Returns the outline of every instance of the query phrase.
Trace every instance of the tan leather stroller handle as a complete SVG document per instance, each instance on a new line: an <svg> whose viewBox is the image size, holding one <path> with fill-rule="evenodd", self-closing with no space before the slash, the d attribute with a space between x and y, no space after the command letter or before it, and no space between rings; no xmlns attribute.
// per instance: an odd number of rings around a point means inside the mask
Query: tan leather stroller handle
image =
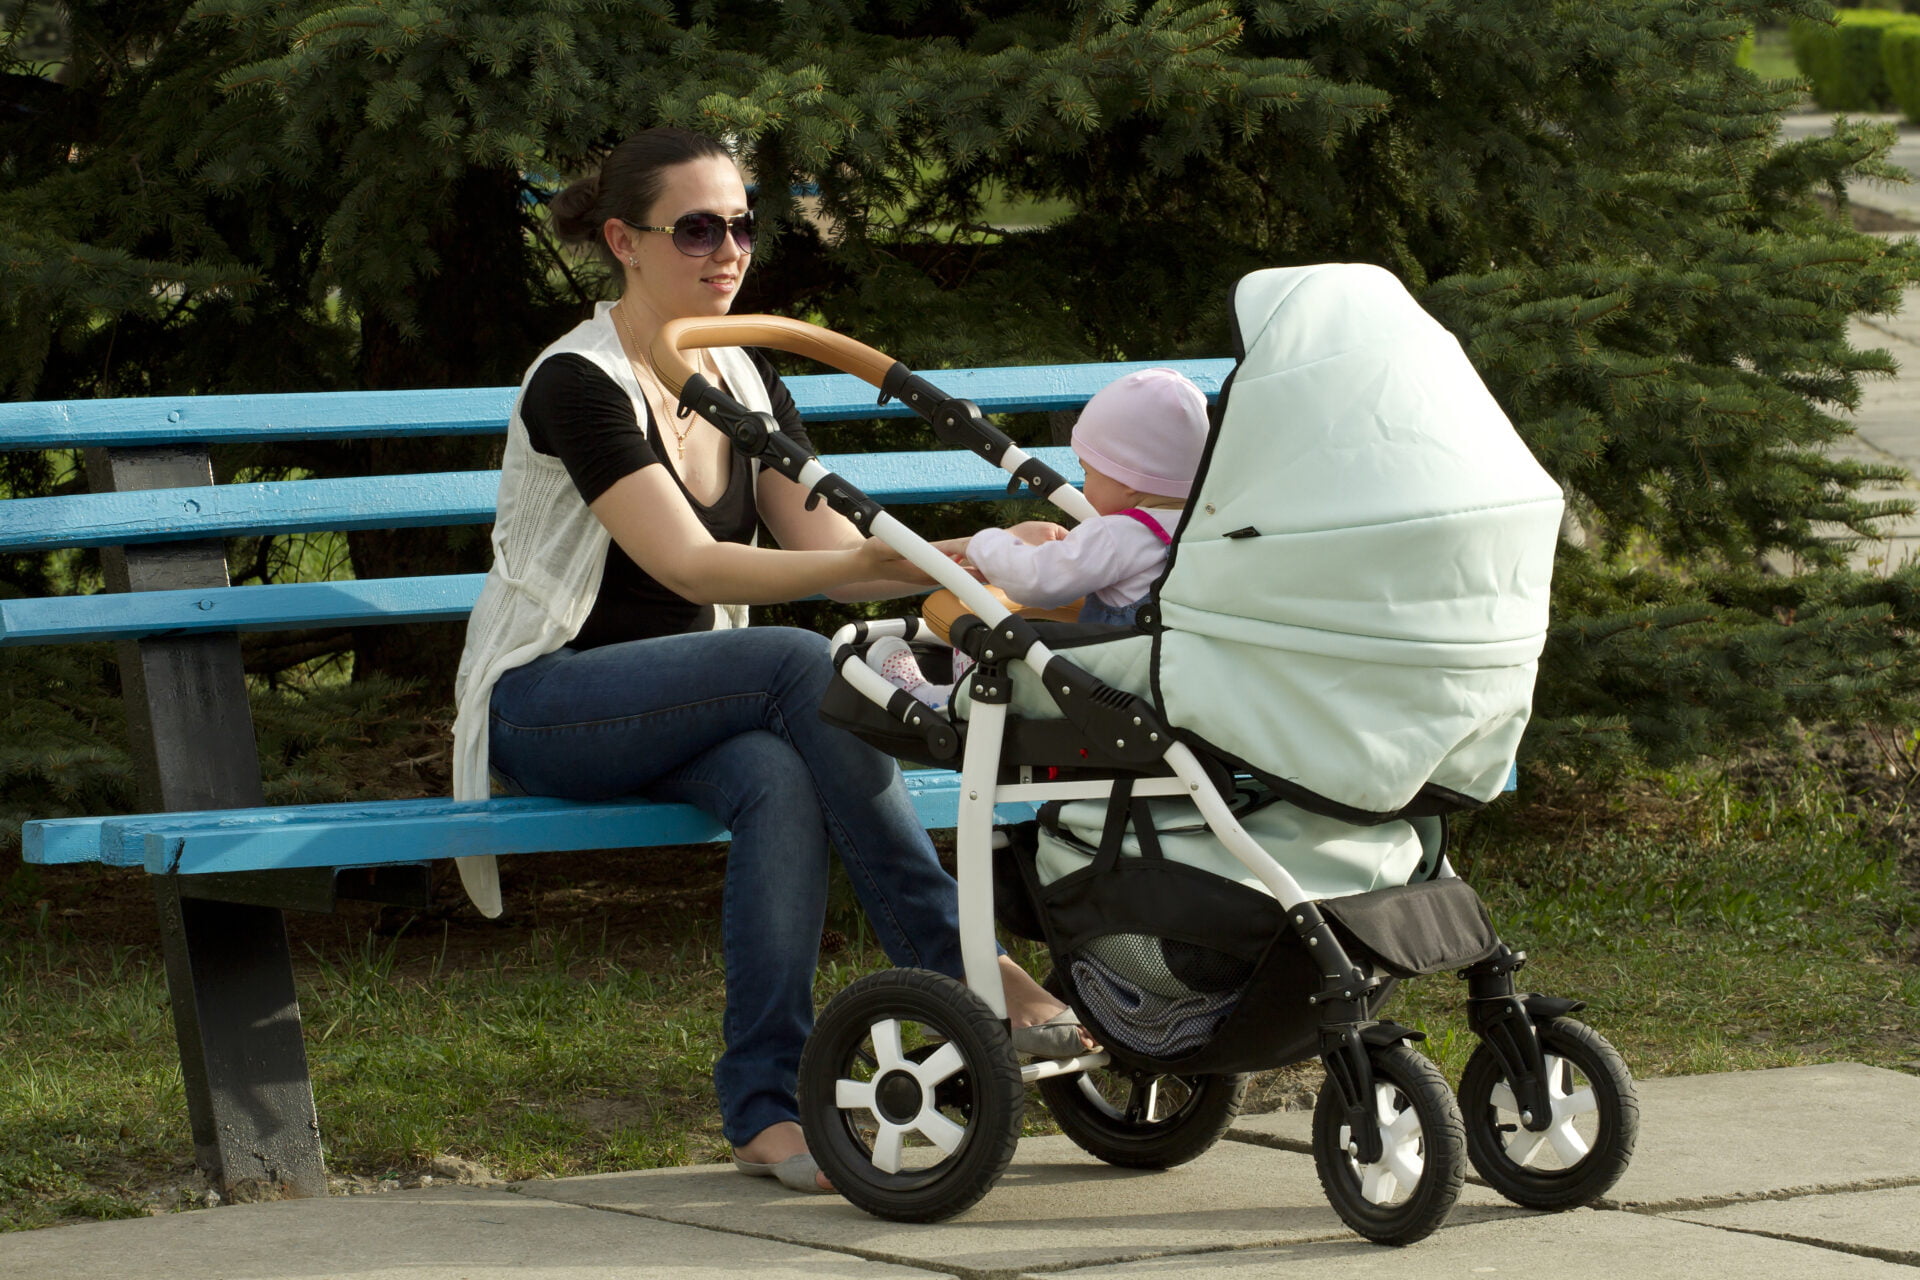
<svg viewBox="0 0 1920 1280"><path fill-rule="evenodd" d="M664 323L649 347L653 364L669 394L678 397L696 370L684 353L693 349L726 346L769 347L802 355L856 376L879 388L896 362L894 358L833 331L801 321L770 315L677 318Z"/></svg>

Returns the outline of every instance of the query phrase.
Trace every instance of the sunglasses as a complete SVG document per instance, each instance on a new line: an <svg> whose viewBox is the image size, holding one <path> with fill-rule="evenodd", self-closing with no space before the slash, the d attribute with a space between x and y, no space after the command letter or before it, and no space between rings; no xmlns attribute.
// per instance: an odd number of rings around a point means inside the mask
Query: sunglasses
<svg viewBox="0 0 1920 1280"><path fill-rule="evenodd" d="M715 213L697 212L683 215L670 226L652 226L628 223L633 230L672 234L674 247L688 257L706 257L717 251L728 232L741 253L750 254L753 250L754 214L750 211L730 218Z"/></svg>

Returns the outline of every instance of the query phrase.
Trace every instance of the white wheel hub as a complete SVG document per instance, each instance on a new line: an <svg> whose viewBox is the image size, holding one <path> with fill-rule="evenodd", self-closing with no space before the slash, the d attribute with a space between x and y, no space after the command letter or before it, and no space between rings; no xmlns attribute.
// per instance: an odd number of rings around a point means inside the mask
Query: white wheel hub
<svg viewBox="0 0 1920 1280"><path fill-rule="evenodd" d="M1574 1124L1576 1117L1597 1111L1598 1102L1590 1085L1575 1086L1572 1066L1565 1058L1543 1052L1543 1062L1551 1108L1551 1123L1542 1131L1530 1131L1520 1123L1506 1137L1504 1147L1508 1159L1521 1166L1532 1165L1549 1150L1559 1159L1561 1168L1571 1168L1589 1153L1590 1145ZM1521 1110L1509 1084L1503 1079L1491 1090L1490 1100L1496 1108L1517 1117Z"/></svg>
<svg viewBox="0 0 1920 1280"><path fill-rule="evenodd" d="M1381 1205L1393 1204L1413 1192L1424 1170L1422 1128L1416 1111L1410 1106L1402 1109L1395 1106L1400 1091L1390 1084L1375 1083L1375 1117L1381 1137L1382 1153L1379 1161L1363 1164L1349 1156L1349 1164L1359 1179L1361 1195L1370 1203ZM1353 1140L1350 1128L1343 1125L1339 1131L1339 1143L1342 1149L1351 1151Z"/></svg>
<svg viewBox="0 0 1920 1280"><path fill-rule="evenodd" d="M934 1100L938 1086L966 1068L963 1056L951 1042L943 1043L922 1061L914 1062L903 1052L900 1024L896 1019L884 1019L871 1024L870 1035L875 1061L872 1078L862 1081L841 1077L835 1084L835 1103L842 1111L864 1111L871 1115L877 1127L872 1152L873 1166L889 1175L901 1172L903 1151L909 1135L917 1134L945 1155L952 1155L965 1136L966 1129L939 1111ZM908 1083L918 1085L918 1097L914 1097Z"/></svg>

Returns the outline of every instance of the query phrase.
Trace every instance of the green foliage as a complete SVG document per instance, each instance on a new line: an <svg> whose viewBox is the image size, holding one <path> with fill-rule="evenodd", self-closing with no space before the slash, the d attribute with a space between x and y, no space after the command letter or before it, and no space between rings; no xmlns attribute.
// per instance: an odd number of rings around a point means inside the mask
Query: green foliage
<svg viewBox="0 0 1920 1280"><path fill-rule="evenodd" d="M1790 26L1794 57L1801 71L1809 78L1817 104L1835 110L1885 109L1896 101L1890 86L1887 65L1883 63L1882 44L1889 33L1920 28L1920 21L1896 10L1873 8L1841 9L1831 22L1798 19Z"/></svg>
<svg viewBox="0 0 1920 1280"><path fill-rule="evenodd" d="M1889 26L1883 33L1880 46L1883 70L1891 101L1909 120L1920 121L1920 18L1909 23Z"/></svg>
<svg viewBox="0 0 1920 1280"><path fill-rule="evenodd" d="M1895 308L1920 256L1837 223L1815 198L1880 173L1892 131L1846 125L1831 137L1781 143L1777 119L1798 91L1737 64L1747 31L1832 21L1822 0L1509 4L1501 0L1079 0L1066 4L703 0L683 5L557 0L342 5L323 0L204 0L129 7L100 0L67 6L74 53L64 77L0 131L0 377L19 395L505 383L605 282L555 251L540 205L633 128L664 120L734 137L758 181L764 245L739 306L816 318L923 367L1225 354L1227 288L1248 269L1325 260L1368 261L1393 269L1462 340L1516 425L1564 487L1593 542L1562 574L1536 743L1557 752L1686 756L1819 705L1840 717L1914 712L1913 605L1903 585L1864 613L1840 603L1870 589L1845 572L1834 527L1867 538L1892 507L1856 496L1888 470L1831 458L1863 378L1887 371L1887 355L1848 346L1846 318ZM1731 607L1757 558L1778 552L1810 566L1786 612ZM310 471L473 464L318 449L274 463ZM355 572L423 572L414 537L377 554L356 534ZM852 425L817 432L829 452L871 429ZM1839 29L1865 41L1877 20L1849 13ZM1010 232L1009 204L1048 211ZM1699 620L1648 623L1648 607Z"/></svg>

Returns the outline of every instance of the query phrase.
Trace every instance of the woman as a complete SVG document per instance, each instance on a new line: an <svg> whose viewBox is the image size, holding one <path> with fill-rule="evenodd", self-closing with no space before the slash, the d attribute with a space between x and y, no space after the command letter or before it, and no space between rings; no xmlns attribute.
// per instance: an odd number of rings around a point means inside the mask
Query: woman
<svg viewBox="0 0 1920 1280"><path fill-rule="evenodd" d="M510 422L493 537L495 560L470 622L456 690L456 797L484 798L491 776L513 791L586 800L635 795L698 806L731 829L723 912L727 1002L715 1084L736 1166L798 1190L831 1190L806 1149L794 1095L799 1056L812 1022L811 995L832 842L892 962L961 976L954 882L940 867L892 760L818 719L817 704L831 674L826 640L802 629L737 627L737 606L825 595L842 601L906 593L918 571L823 504L808 512L800 486L737 458L721 432L698 417L680 418L649 358L649 342L669 318L726 314L751 260L754 227L740 170L720 142L662 127L622 142L595 177L573 184L553 200L552 220L564 238L598 251L622 281L622 295L554 343L530 368ZM1003 955L1000 961L1017 1048L1054 1057L1076 1051L1082 1037L1065 1008ZM759 352L723 348L699 353L698 368L750 408L773 413L786 433L807 439L788 392ZM461 870L483 911L500 910L491 863L469 859ZM760 521L780 548L752 545Z"/></svg>

